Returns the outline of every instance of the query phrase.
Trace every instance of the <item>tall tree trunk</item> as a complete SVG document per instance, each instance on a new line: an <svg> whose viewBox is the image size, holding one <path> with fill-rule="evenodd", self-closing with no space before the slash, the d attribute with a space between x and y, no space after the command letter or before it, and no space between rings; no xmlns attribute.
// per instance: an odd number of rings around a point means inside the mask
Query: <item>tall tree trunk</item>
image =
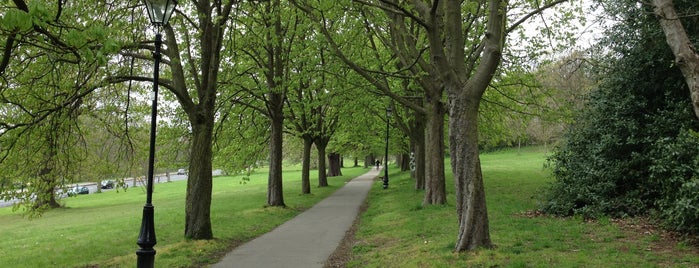
<svg viewBox="0 0 699 268"><path fill-rule="evenodd" d="M340 154L336 153L332 153L328 154L329 171L327 175L327 176L331 177L338 176L342 176L341 167L341 159Z"/></svg>
<svg viewBox="0 0 699 268"><path fill-rule="evenodd" d="M424 136L425 132L423 128L421 138L420 140L416 140L414 145L415 171L413 172L415 177L415 190L425 190L425 147L425 140Z"/></svg>
<svg viewBox="0 0 699 268"><path fill-rule="evenodd" d="M191 153L187 185L185 211L185 237L192 239L212 239L213 235L210 217L210 211L212 192L212 147L213 117L209 118L204 118L193 115L195 117L190 119L192 123L192 138Z"/></svg>
<svg viewBox="0 0 699 268"><path fill-rule="evenodd" d="M410 167L411 169L411 175L415 180L415 190L425 190L425 133L426 135L425 115L419 112L413 112L413 118L407 126L405 131L410 138L411 158L412 163ZM425 104L420 101L421 106Z"/></svg>
<svg viewBox="0 0 699 268"><path fill-rule="evenodd" d="M170 25L163 27L167 37L165 41L167 49L162 53L168 57L167 63L172 74L170 86L166 88L172 92L187 115L192 130L192 134L185 206L185 237L192 239L213 239L213 234L210 217L210 211L212 192L212 146L219 72L221 64L221 51L227 22L230 18L229 14L216 13L219 16L211 16L214 12L214 8L208 1L201 1L196 18L192 18L198 25L192 28L197 30L196 37L198 44L189 43L195 39L188 39L188 49L196 47L200 49L194 58L191 53L179 53L187 50L178 48L181 40ZM217 7L228 11L234 3L229 2ZM181 59L181 55L187 55L185 60ZM159 83L168 83L162 78ZM193 84L193 88L187 87Z"/></svg>
<svg viewBox="0 0 699 268"><path fill-rule="evenodd" d="M270 138L270 163L268 179L267 205L274 206L285 207L283 195L282 167L283 155L282 147L283 141L283 126L284 116L283 112L286 90L284 80L284 61L283 45L284 39L279 6L281 1L275 0L264 6L271 22L266 37L267 58L265 64L268 69L265 71L266 83L269 89L267 105L271 125Z"/></svg>
<svg viewBox="0 0 699 268"><path fill-rule="evenodd" d="M428 112L426 116L425 141L425 193L423 201L423 206L427 205L442 204L446 203L445 175L444 170L444 120L445 112L440 101L441 99L441 90L438 90L438 94L433 94L427 98L426 107Z"/></svg>
<svg viewBox="0 0 699 268"><path fill-rule="evenodd" d="M325 155L327 144L328 143L323 142L321 138L317 139L316 140L315 144L318 151L318 173L319 187L328 187Z"/></svg>
<svg viewBox="0 0 699 268"><path fill-rule="evenodd" d="M409 160L409 155L405 153L401 153L403 154L396 155L396 160L397 164L399 167L401 172L403 171L407 171L411 168L409 168L409 164L410 158Z"/></svg>
<svg viewBox="0 0 699 268"><path fill-rule="evenodd" d="M478 147L478 115L480 102L499 65L505 38L505 27L506 7L501 0L488 0L488 19L482 55L478 66L467 81L460 80L461 76L446 76L444 82L449 102L449 130L451 163L456 189L456 206L459 225L459 231L455 247L455 251L473 250L479 247L493 247L489 234L489 224ZM451 55L447 58L463 59L463 40L461 36L461 14L458 8L459 4L455 2L446 2L445 15L447 22L446 34L452 36L452 40L462 40L447 44L447 50ZM459 65L458 71L465 73L465 66Z"/></svg>
<svg viewBox="0 0 699 268"><path fill-rule="evenodd" d="M282 150L283 136L283 95L276 93L270 93L270 115L271 119L270 158L270 162L268 182L268 186L267 205L285 207L283 195L282 174L282 166L283 154Z"/></svg>
<svg viewBox="0 0 699 268"><path fill-rule="evenodd" d="M676 58L675 61L680 68L690 91L692 106L696 117L699 118L699 55L694 48L678 15L675 10L672 0L652 0L655 7L654 11L659 18L660 24L665 34L667 42Z"/></svg>
<svg viewBox="0 0 699 268"><path fill-rule="evenodd" d="M473 104L476 100L469 100L469 108L453 106L450 116L450 148L452 156L452 169L454 174L456 189L456 204L459 223L459 232L456 244L456 251L471 250L480 247L491 247L492 243L489 234L489 226L483 181L479 156L477 123L478 111L478 104Z"/></svg>
<svg viewBox="0 0 699 268"><path fill-rule="evenodd" d="M303 138L304 144L302 160L302 194L311 194L310 183L310 165L311 151L313 142L311 137L305 137Z"/></svg>

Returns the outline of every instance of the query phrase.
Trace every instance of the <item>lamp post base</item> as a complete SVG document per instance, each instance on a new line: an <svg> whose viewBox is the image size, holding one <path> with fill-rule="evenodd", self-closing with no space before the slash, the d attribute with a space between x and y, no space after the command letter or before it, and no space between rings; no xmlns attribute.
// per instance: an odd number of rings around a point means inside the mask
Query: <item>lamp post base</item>
<svg viewBox="0 0 699 268"><path fill-rule="evenodd" d="M157 243L156 238L154 224L154 207L150 204L146 204L143 208L143 214L140 233L137 243L141 248L136 251L137 257L137 268L150 268L154 267L154 260L156 252L153 247Z"/></svg>
<svg viewBox="0 0 699 268"><path fill-rule="evenodd" d="M136 251L137 257L137 267L140 268L150 268L154 267L154 259L156 252L155 250L151 248L152 249L140 249Z"/></svg>

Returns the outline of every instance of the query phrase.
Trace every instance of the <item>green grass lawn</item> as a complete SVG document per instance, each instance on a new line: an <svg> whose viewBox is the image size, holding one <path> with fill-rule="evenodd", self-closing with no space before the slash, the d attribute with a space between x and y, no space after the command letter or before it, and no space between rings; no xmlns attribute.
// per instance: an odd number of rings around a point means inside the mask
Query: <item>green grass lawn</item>
<svg viewBox="0 0 699 268"><path fill-rule="evenodd" d="M423 192L414 190L414 183L407 173L391 173L391 187L387 190L373 188L369 195L367 212L363 213L352 251L353 258L348 267L699 267L699 250L695 247L668 237L667 233L647 226L640 219L626 219L621 225L618 220L603 219L592 222L576 218L562 218L533 215L540 192L552 179L543 167L545 154L541 148L526 148L521 151L511 150L483 154L481 158L489 213L491 239L497 246L493 249L485 249L464 253L453 253L458 228L455 208L454 185L449 169L447 174L448 204L441 206L421 207Z"/></svg>
<svg viewBox="0 0 699 268"><path fill-rule="evenodd" d="M520 151L515 150L486 153L481 158L486 187L491 237L497 247L464 253L453 253L458 226L455 212L453 182L448 172L448 205L421 208L423 192L414 190L409 174L397 172L392 166L390 188L373 187L368 198L369 207L363 215L352 250L353 259L349 267L699 267L699 251L697 247L668 237L667 233L646 226L644 221L635 219L621 221L606 219L591 222L576 218L561 218L531 215L537 207L538 192L550 181L549 172L542 167L545 157L541 148L527 148ZM136 246L145 194L140 187L123 192L110 191L64 199L66 208L49 211L39 218L28 219L6 207L0 210L0 267L134 267ZM262 234L300 213L342 186L345 181L368 171L362 168L343 169L344 177L330 178L330 188L312 188L312 195L300 195L300 170L285 170L285 200L289 208L265 208L267 175L265 170L258 170L245 185L241 177L226 176L214 178L212 221L215 240L193 241L183 239L185 182L155 184L154 199L157 240L156 267L203 267L215 262L232 247Z"/></svg>
<svg viewBox="0 0 699 268"><path fill-rule="evenodd" d="M66 207L46 212L40 218L28 219L19 212L12 212L11 208L0 208L0 267L134 267L136 258L135 251L139 248L136 244L140 227L142 208L145 201L145 193L143 188L132 188L125 191L108 191L97 194L83 195L62 200ZM241 177L229 176L215 177L211 210L213 230L216 239L205 241L192 241L184 239L184 208L186 181L156 184L154 188L153 203L155 207L155 224L157 239L156 267L200 267L215 262L233 246L265 233L313 205L344 185L345 181L369 171L362 168L344 168L342 177L329 177L330 187L312 189L312 195L301 195L300 170L284 170L284 198L288 208L265 208L267 175L266 170L260 170L251 176L249 181L244 184ZM317 183L317 178L312 175L312 185Z"/></svg>

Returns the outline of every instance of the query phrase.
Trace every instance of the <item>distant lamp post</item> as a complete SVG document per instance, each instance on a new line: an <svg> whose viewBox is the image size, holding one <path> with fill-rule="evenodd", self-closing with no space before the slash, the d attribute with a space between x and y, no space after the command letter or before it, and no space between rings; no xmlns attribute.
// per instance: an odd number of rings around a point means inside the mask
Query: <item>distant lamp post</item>
<svg viewBox="0 0 699 268"><path fill-rule="evenodd" d="M147 180L147 198L146 203L143 208L143 213L139 237L137 243L141 248L136 251L137 257L137 267L154 267L154 259L156 252L153 247L156 243L156 237L154 225L154 208L152 204L153 181L156 134L159 67L161 56L160 52L162 41L162 36L159 28L167 24L177 4L177 0L144 0L151 23L156 26L155 49L153 54L154 62L153 88L151 117L150 140Z"/></svg>
<svg viewBox="0 0 699 268"><path fill-rule="evenodd" d="M387 189L389 185L388 164L388 154L389 134L390 118L392 111L390 107L386 108L386 132L385 149L384 168L383 189Z"/></svg>

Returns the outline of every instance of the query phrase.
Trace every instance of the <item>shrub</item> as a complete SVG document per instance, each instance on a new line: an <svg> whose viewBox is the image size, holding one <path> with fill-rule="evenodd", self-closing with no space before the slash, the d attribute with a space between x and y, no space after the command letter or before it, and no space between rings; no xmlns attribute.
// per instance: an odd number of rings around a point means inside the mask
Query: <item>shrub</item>
<svg viewBox="0 0 699 268"><path fill-rule="evenodd" d="M667 47L663 34L657 25L657 21L645 7L632 5L617 11L624 12L628 25L621 24L613 29L620 32L607 34L611 56L604 60L609 66L599 76L604 77L599 87L590 94L589 99L577 116L575 121L564 135L562 142L554 151L547 164L552 169L555 180L547 190L541 207L545 212L561 215L581 215L587 217L596 217L600 215L619 217L647 214L652 211L671 229L687 232L697 232L699 227L699 200L697 185L699 165L699 139L694 132L699 128L699 122L692 111L684 78L676 65L672 64L674 57Z"/></svg>

